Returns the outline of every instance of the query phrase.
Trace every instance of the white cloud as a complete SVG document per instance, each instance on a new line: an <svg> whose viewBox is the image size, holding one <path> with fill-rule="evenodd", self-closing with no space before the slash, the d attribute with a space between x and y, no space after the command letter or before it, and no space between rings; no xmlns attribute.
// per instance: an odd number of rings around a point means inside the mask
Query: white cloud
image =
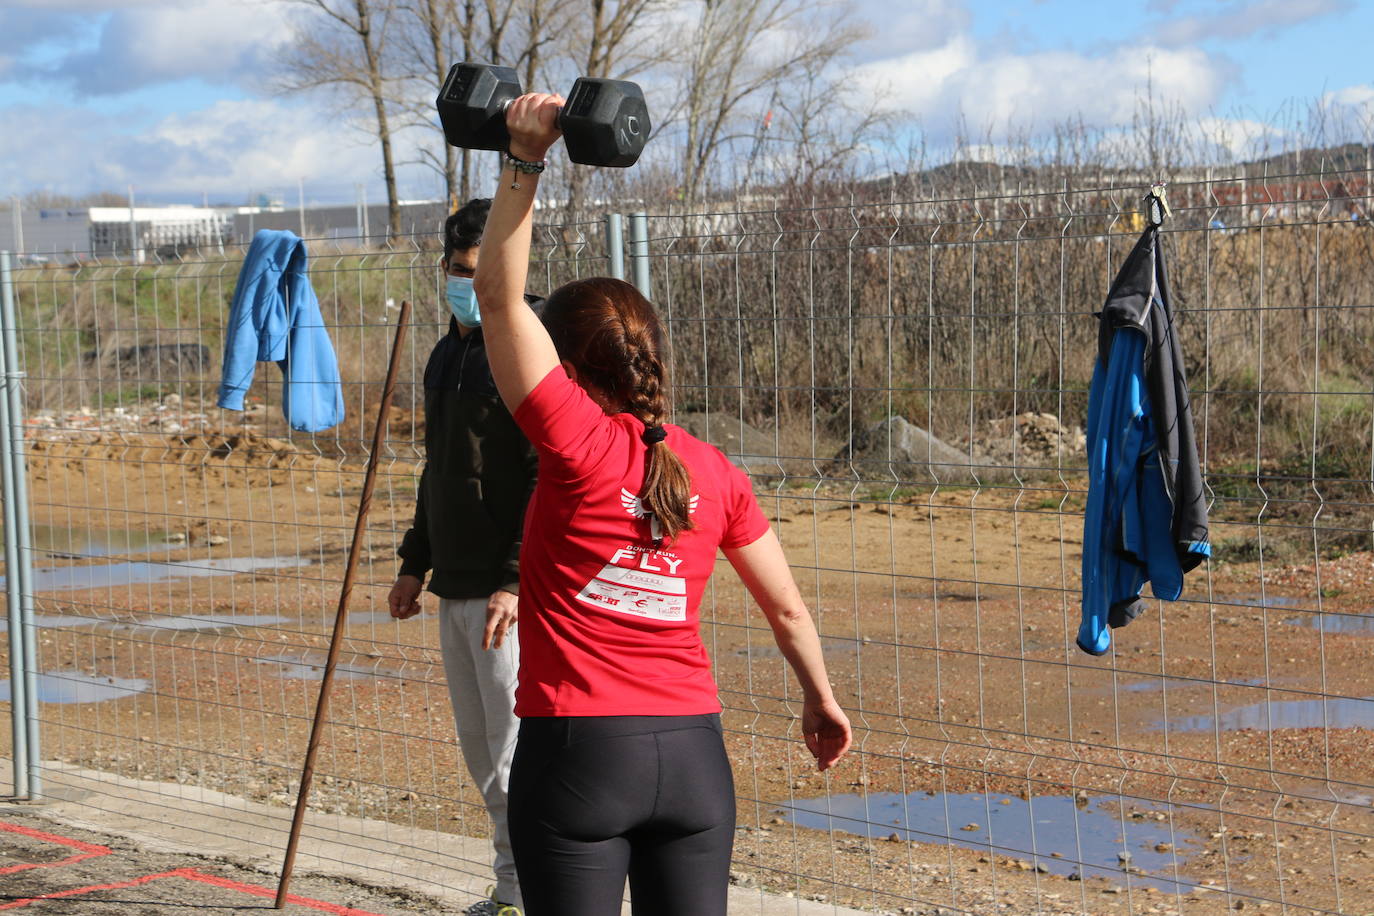
<svg viewBox="0 0 1374 916"><path fill-rule="evenodd" d="M308 195L352 199L355 182L373 183L380 170L380 156L374 139L311 107L274 100L220 101L201 111L167 117L138 136L122 132L118 119L75 108L56 110L23 105L0 110L0 120L10 128L0 133L0 158L8 167L0 177L0 194L23 193L40 187L75 194L101 190L121 190L131 183L137 189L183 194L197 200L203 192L223 200L241 201L253 190L294 189L297 179L304 178ZM414 159L414 133L398 137L397 159ZM409 177L428 189L435 184L413 171Z"/></svg>
<svg viewBox="0 0 1374 916"><path fill-rule="evenodd" d="M1327 100L1337 105L1347 106L1354 108L1366 108L1374 106L1374 84L1359 84L1328 93Z"/></svg>
<svg viewBox="0 0 1374 916"><path fill-rule="evenodd" d="M1192 124L1192 128L1198 140L1207 145L1226 152L1235 160L1250 158L1281 145L1290 132L1274 125L1251 119L1239 118L1202 117Z"/></svg>
<svg viewBox="0 0 1374 916"><path fill-rule="evenodd" d="M975 130L990 129L998 134L1010 127L1046 127L1063 120L1080 117L1091 126L1107 126L1129 124L1149 86L1156 103L1195 112L1207 109L1217 100L1227 76L1227 66L1197 49L1150 48L1124 44L1097 54L1062 51L982 56L970 37L960 34L938 49L889 58L860 67L859 79L888 90L888 104L895 110L912 112L928 124L948 123L963 116Z"/></svg>
<svg viewBox="0 0 1374 916"><path fill-rule="evenodd" d="M12 9L33 9L56 12L76 12L96 14L128 9L132 7L170 6L168 0L5 0L5 5Z"/></svg>
<svg viewBox="0 0 1374 916"><path fill-rule="evenodd" d="M42 44L69 40L80 31L82 24L79 17L53 11L45 7L12 6L0 9L0 50L13 55L16 60Z"/></svg>
<svg viewBox="0 0 1374 916"><path fill-rule="evenodd" d="M192 78L249 85L267 75L276 51L291 35L286 9L278 0L239 0L233 3L205 0L174 4L165 1L120 5L103 25L96 47L74 50L33 74L72 82L79 93L94 96L115 94L146 86ZM82 4L67 0L69 9ZM90 2L87 7L107 5Z"/></svg>
<svg viewBox="0 0 1374 916"><path fill-rule="evenodd" d="M1172 45L1190 44L1211 39L1241 39L1256 34L1275 35L1283 29L1336 13L1344 13L1354 8L1354 0L1234 0L1218 10L1204 15L1181 17L1163 22L1151 28L1150 33L1153 40Z"/></svg>
<svg viewBox="0 0 1374 916"><path fill-rule="evenodd" d="M853 0L856 15L872 24L872 37L865 45L864 51L871 57L882 58L895 54L927 51L940 48L968 28L972 19L967 3L962 0Z"/></svg>

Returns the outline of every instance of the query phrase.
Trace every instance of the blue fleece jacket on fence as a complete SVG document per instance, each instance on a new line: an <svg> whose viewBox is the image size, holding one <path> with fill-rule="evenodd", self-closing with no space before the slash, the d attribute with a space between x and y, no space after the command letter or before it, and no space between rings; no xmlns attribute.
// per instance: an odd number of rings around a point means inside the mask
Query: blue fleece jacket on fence
<svg viewBox="0 0 1374 916"><path fill-rule="evenodd" d="M251 385L257 362L276 361L284 374L283 409L291 429L316 433L341 423L345 415L340 375L333 347L325 326L318 301L307 274L305 241L289 231L260 230L254 237L237 280L226 333L222 377L217 404L224 409L242 410L245 395Z"/></svg>
<svg viewBox="0 0 1374 916"><path fill-rule="evenodd" d="M1083 542L1083 616L1077 642L1082 650L1099 656L1110 646L1109 618L1137 600L1146 581L1150 581L1156 598L1175 601L1182 592L1183 570L1173 546L1171 532L1172 510L1160 468L1143 365L1146 337L1133 329L1117 330L1107 364L1097 363L1090 388L1087 437L1089 445L1089 482Z"/></svg>

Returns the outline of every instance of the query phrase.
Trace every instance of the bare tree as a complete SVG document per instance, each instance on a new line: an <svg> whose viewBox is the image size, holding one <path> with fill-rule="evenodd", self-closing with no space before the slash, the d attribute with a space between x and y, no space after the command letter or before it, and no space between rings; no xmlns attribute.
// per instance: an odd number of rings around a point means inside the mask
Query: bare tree
<svg viewBox="0 0 1374 916"><path fill-rule="evenodd" d="M395 70L406 78L405 106L406 124L432 130L434 122L434 96L453 63L472 60L516 68L524 87L531 90L548 84L547 64L550 54L563 51L570 22L582 11L580 0L399 0L398 35L393 44ZM419 160L444 175L449 200L466 199L472 194L472 164L476 157L468 150L457 150L438 139L442 152L422 144Z"/></svg>
<svg viewBox="0 0 1374 916"><path fill-rule="evenodd" d="M660 15L670 11L678 0L584 0L575 6L566 3L546 16L548 22L562 22L561 39L550 51L559 55L577 75L599 78L629 78L661 59L661 43L655 39L656 32L662 31L663 21ZM570 220L581 209L590 175L589 167L569 164L567 175L568 210Z"/></svg>
<svg viewBox="0 0 1374 916"><path fill-rule="evenodd" d="M395 12L395 0L290 0L307 11L296 30L295 41L287 53L280 85L285 91L331 90L342 93L346 106L368 105L372 110L371 128L381 147L384 179L388 203L388 233L393 240L401 234L400 214L393 147L392 109L396 107L395 78L387 71L388 27Z"/></svg>
<svg viewBox="0 0 1374 916"><path fill-rule="evenodd" d="M820 185L841 183L856 176L860 160L883 143L895 118L885 112L881 98L838 83L828 70L833 61L829 54L819 54L799 62L799 73L787 83L787 92L774 89L770 115L775 107L781 114L778 125L770 135L756 134L754 148L763 147L762 138L775 147L768 157L794 187L808 190ZM746 171L759 157L752 149ZM746 174L738 184L747 190L750 175Z"/></svg>
<svg viewBox="0 0 1374 916"><path fill-rule="evenodd" d="M405 74L412 85L406 92L406 110L408 121L416 125L432 126L435 120L434 97L443 83L452 64L471 59L477 35L476 0L403 0L396 47L397 71ZM438 170L444 178L446 197L450 202L469 199L471 188L471 154L469 150L452 147L438 135L439 152L424 144L419 149L420 160Z"/></svg>
<svg viewBox="0 0 1374 916"><path fill-rule="evenodd" d="M752 126L741 123L747 103L777 88L790 97L793 81L814 82L823 79L827 69L845 55L865 34L845 16L845 4L838 0L687 0L678 9L689 17L691 37L680 45L685 51L677 62L682 96L675 110L684 130L681 152L681 197L688 202L696 200L720 152L731 143L753 136ZM824 99L823 90L815 98Z"/></svg>
<svg viewBox="0 0 1374 916"><path fill-rule="evenodd" d="M512 44L512 65L522 73L523 86L528 90L539 89L542 82L546 88L550 83L550 74L547 68L549 54L560 51L559 43L570 31L575 20L582 12L581 0L522 0L519 28Z"/></svg>

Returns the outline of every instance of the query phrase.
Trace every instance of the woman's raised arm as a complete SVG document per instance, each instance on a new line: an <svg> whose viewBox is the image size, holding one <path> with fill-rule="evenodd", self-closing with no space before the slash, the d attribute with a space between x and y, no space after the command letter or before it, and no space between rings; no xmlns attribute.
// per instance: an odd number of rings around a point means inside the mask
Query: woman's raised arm
<svg viewBox="0 0 1374 916"><path fill-rule="evenodd" d="M514 412L539 382L560 363L557 353L542 323L524 302L531 246L533 204L540 176L516 171L503 161L501 177L485 226L473 285L481 312L485 344L493 377L507 408ZM515 99L507 110L507 125L511 138L510 155L528 162L540 162L560 135L556 119L563 100L560 96L531 93Z"/></svg>

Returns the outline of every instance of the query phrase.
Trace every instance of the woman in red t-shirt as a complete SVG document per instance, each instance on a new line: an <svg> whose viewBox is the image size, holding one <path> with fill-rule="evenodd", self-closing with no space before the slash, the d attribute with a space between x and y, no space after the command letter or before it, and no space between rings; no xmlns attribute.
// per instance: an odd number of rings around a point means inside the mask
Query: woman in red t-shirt
<svg viewBox="0 0 1374 916"><path fill-rule="evenodd" d="M714 448L663 422L668 413L664 333L651 305L629 283L603 278L573 282L550 294L540 322L524 301L533 205L542 159L557 137L558 96L531 94L517 99L506 112L512 142L486 227L475 281L491 369L501 395L540 456L538 483L527 513L522 553L519 615L522 646L516 712L522 719L510 784L509 821L527 916L618 914L627 874L635 914L702 916L725 913L734 820L733 784L721 734L718 693L699 631L699 603L721 549L760 605L803 690L802 733L821 771L835 763L851 744L850 726L828 683L816 630L775 536L757 504L747 477Z"/></svg>

